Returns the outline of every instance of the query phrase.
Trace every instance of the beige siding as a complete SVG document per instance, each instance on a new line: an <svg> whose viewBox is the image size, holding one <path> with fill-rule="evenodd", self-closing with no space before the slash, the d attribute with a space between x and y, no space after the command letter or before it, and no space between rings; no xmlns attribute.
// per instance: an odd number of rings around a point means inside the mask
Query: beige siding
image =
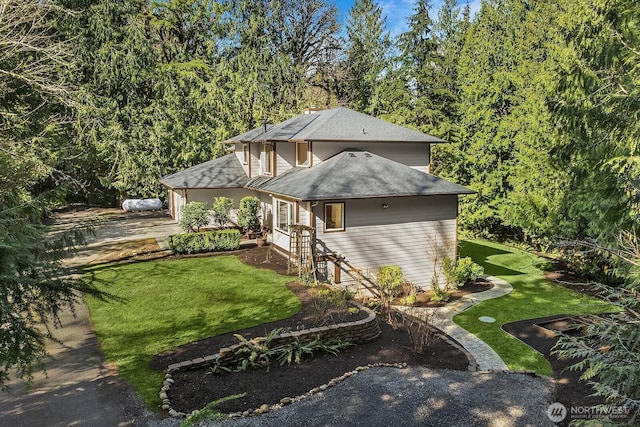
<svg viewBox="0 0 640 427"><path fill-rule="evenodd" d="M401 265L405 279L424 288L430 287L434 272L438 273L441 285L445 283L439 269L440 264L445 257L455 258L456 244L456 236L457 196L431 196L381 199L349 200L345 201L345 231L325 233L323 229L324 208L322 202L315 208L318 245L318 253L336 253L344 257L349 264L362 270L371 277L375 277L375 268L385 265ZM389 205L386 209L381 208L383 204Z"/></svg>
<svg viewBox="0 0 640 427"><path fill-rule="evenodd" d="M296 157L295 156L295 143L278 142L276 145L276 172L278 176L295 166Z"/></svg>
<svg viewBox="0 0 640 427"><path fill-rule="evenodd" d="M298 202L298 219L297 223L302 225L311 226L311 221L310 202Z"/></svg>
<svg viewBox="0 0 640 427"><path fill-rule="evenodd" d="M170 211L173 218L178 222L180 218L180 213L181 209L185 202L183 196L185 190L169 190L169 199Z"/></svg>
<svg viewBox="0 0 640 427"><path fill-rule="evenodd" d="M273 219L272 197L270 197L266 194L262 193L255 193L254 195L260 199L261 205L261 222L263 226L271 230L274 230Z"/></svg>
<svg viewBox="0 0 640 427"><path fill-rule="evenodd" d="M366 151L411 167L429 174L429 144L425 143L404 143L398 142L382 143L378 142L374 143L360 142L328 142L318 141L313 143L313 165L316 166L321 162L338 153L348 148L360 149Z"/></svg>
<svg viewBox="0 0 640 427"><path fill-rule="evenodd" d="M261 164L261 158L263 150L262 148L262 144L258 143L250 143L251 174L251 178L262 175Z"/></svg>
<svg viewBox="0 0 640 427"><path fill-rule="evenodd" d="M247 164L243 164L243 143L235 143L234 146L234 152L238 161L242 166L248 177L249 174L249 165Z"/></svg>

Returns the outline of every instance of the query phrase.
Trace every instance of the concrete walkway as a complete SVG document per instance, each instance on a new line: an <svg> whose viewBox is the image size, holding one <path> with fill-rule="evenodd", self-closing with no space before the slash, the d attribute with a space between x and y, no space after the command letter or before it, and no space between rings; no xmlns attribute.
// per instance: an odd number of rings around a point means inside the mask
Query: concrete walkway
<svg viewBox="0 0 640 427"><path fill-rule="evenodd" d="M420 318L426 318L433 312L436 318L432 320L433 325L451 337L466 349L476 361L478 370L508 370L506 364L491 347L474 335L454 322L453 317L479 302L504 296L512 291L512 286L504 280L491 276L485 278L492 282L494 287L486 291L467 295L457 302L438 308L429 308L403 307L403 311Z"/></svg>

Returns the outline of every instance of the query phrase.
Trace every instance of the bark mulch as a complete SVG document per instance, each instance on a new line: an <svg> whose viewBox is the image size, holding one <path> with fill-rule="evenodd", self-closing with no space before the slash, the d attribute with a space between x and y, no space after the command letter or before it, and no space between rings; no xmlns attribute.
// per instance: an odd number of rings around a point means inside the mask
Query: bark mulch
<svg viewBox="0 0 640 427"><path fill-rule="evenodd" d="M171 406L179 411L186 412L202 408L208 403L231 395L247 393L244 397L222 403L217 407L221 412L228 413L256 409L265 404L274 404L286 397L292 398L303 394L361 366L379 363L401 363L439 368L466 370L469 363L464 353L443 339L437 337L422 355L411 351L409 338L406 331L393 328L380 320L382 334L378 339L370 343L350 347L335 355L321 353L299 364L280 366L276 362L268 369L253 369L236 373L213 373L207 368L181 372L173 375L174 383L170 391ZM319 318L308 303L311 297L310 288L294 283L294 277L288 286L303 302L301 311L293 317L235 332L247 337L263 336L267 332L280 328L295 330L304 327L364 318L364 312L356 314L334 312ZM225 334L185 345L173 351L156 355L151 362L152 369L163 370L170 364L214 353L226 345L238 342L232 334ZM266 247L251 247L235 252L244 262L259 268L269 268L283 274L287 273L287 259Z"/></svg>
<svg viewBox="0 0 640 427"><path fill-rule="evenodd" d="M583 371L569 371L569 367L579 361L575 359L568 359L552 354L552 350L560 337L553 334L552 330L575 322L569 315L558 315L541 318L524 320L503 325L502 329L519 339L542 354L550 363L552 368L555 387L550 401L562 403L569 411L566 419L556 425L567 426L572 420L570 412L571 406L580 406L589 407L606 403L602 397L591 396L593 389L585 382L580 380ZM588 294L593 296L597 293L588 287L580 284L586 281L569 268L566 264L553 259L554 271L545 272L546 278L574 291ZM566 333L581 333L577 331L566 331Z"/></svg>
<svg viewBox="0 0 640 427"><path fill-rule="evenodd" d="M552 368L555 387L550 402L561 402L568 410L572 406L592 406L605 403L604 399L590 396L593 392L592 388L585 382L578 380L583 371L571 371L567 368L579 360L562 358L550 353L559 338L553 335L549 330L544 328L546 323L567 318L566 314L541 318L524 320L503 325L502 329L524 342L542 354L550 363ZM561 426L567 426L571 420L570 413L565 420L557 424Z"/></svg>
<svg viewBox="0 0 640 427"><path fill-rule="evenodd" d="M416 302L411 306L416 307L441 307L459 300L467 295L488 290L493 288L493 284L485 279L478 279L474 281L465 283L463 286L452 290L445 290L449 295L448 301L431 301L432 292L429 290L417 293L416 298ZM394 298L394 304L402 305L402 297Z"/></svg>

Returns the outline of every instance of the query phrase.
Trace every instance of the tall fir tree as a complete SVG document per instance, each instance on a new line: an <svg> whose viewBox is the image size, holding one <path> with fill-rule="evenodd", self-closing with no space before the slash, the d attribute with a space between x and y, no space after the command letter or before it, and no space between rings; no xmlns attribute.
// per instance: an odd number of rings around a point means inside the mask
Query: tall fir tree
<svg viewBox="0 0 640 427"><path fill-rule="evenodd" d="M572 42L568 45L560 45L558 56L562 56L560 75L554 88L558 93L551 101L557 121L559 142L553 153L558 167L568 171L571 178L567 186L570 196L563 200L562 208L566 217L572 218L571 233L578 237L598 237L606 244L615 245L619 229L630 231L638 227L640 216L640 151L638 142L640 138L640 90L638 84L640 77L640 40L639 35L640 15L637 3L629 0L618 0L594 3L582 0L567 2L566 12L558 19L563 37Z"/></svg>
<svg viewBox="0 0 640 427"><path fill-rule="evenodd" d="M543 3L531 6L520 0L488 0L483 3L481 10L469 29L458 67L459 83L461 90L461 114L462 133L455 164L451 165L450 174L479 193L465 198L462 204L462 224L477 233L510 238L534 237L549 233L554 221L554 206L559 196L555 191L562 182L561 172L554 171L548 155L552 145L553 126L546 104L554 74L554 63L547 50L557 34L558 27L553 25L553 17L557 14L555 6Z"/></svg>
<svg viewBox="0 0 640 427"><path fill-rule="evenodd" d="M438 127L444 120L441 108L444 104L442 88L438 86L438 80L441 69L442 58L438 49L437 42L433 32L433 22L429 14L430 5L428 0L417 0L414 9L414 14L408 19L408 30L399 37L399 45L401 52L400 58L408 80L408 85L412 93L411 113L408 122L415 128L424 132L436 135Z"/></svg>
<svg viewBox="0 0 640 427"><path fill-rule="evenodd" d="M382 17L382 8L373 0L356 0L349 13L346 25L347 41L345 66L345 87L344 94L348 97L344 100L351 108L363 112L371 112L372 102L376 88L382 77L389 55L389 50L391 42L389 34L386 29L386 17Z"/></svg>

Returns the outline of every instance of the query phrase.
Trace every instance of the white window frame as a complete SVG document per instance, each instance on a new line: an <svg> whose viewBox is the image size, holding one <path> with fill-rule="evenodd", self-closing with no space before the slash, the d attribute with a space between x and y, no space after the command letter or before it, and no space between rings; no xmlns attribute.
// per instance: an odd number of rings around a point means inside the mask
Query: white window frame
<svg viewBox="0 0 640 427"><path fill-rule="evenodd" d="M345 202L328 202L324 204L323 208L324 222L324 232L342 232L346 230L345 217ZM327 207L332 205L341 205L341 211L342 215L341 217L342 227L335 227L329 228L327 222Z"/></svg>
<svg viewBox="0 0 640 427"><path fill-rule="evenodd" d="M289 235L289 226L295 224L295 206L294 202L279 199L275 199L275 209L274 228L278 231ZM287 206L287 212L286 214L287 218L286 225L284 229L280 227L281 219L281 205L284 204Z"/></svg>
<svg viewBox="0 0 640 427"><path fill-rule="evenodd" d="M247 143L243 143L242 146L242 163L246 165L248 164L250 156L250 151L249 144Z"/></svg>
<svg viewBox="0 0 640 427"><path fill-rule="evenodd" d="M265 175L273 175L274 151L273 146L269 144L265 144L263 149L264 159L264 165L263 170ZM267 165L269 167L267 170Z"/></svg>
<svg viewBox="0 0 640 427"><path fill-rule="evenodd" d="M309 142L296 142L296 166L307 167L309 166L310 162L310 154L309 149L310 145ZM303 144L306 145L306 158L305 162L300 163L299 154L299 146Z"/></svg>

